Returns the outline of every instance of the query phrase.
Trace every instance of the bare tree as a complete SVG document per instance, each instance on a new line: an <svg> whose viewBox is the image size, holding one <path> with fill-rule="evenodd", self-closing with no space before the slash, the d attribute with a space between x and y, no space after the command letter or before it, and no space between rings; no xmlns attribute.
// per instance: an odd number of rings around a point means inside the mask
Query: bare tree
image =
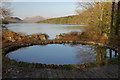
<svg viewBox="0 0 120 80"><path fill-rule="evenodd" d="M77 3L77 7L76 12L79 14L84 11L88 10L89 8L93 7L98 3L96 2L77 2L76 5Z"/></svg>
<svg viewBox="0 0 120 80"><path fill-rule="evenodd" d="M1 12L0 10L1 18L3 18L9 17L13 14L12 13L10 5L10 2L8 2L5 0L1 0L0 3L1 4L0 7Z"/></svg>

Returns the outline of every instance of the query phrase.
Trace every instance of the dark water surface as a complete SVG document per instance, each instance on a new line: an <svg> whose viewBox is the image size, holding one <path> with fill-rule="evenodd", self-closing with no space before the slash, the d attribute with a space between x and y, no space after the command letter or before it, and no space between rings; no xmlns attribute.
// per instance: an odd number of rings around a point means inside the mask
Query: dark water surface
<svg viewBox="0 0 120 80"><path fill-rule="evenodd" d="M13 59L17 61L20 61L32 63L36 63L51 64L82 64L91 62L102 63L106 62L106 60L110 58L114 58L119 54L114 51L106 48L90 45L86 45L76 44L78 45L72 44L49 44L47 45L42 46L42 45L31 46L17 50L6 55L8 57L11 59Z"/></svg>
<svg viewBox="0 0 120 80"><path fill-rule="evenodd" d="M7 25L8 29L9 29L15 32L20 33L20 32L30 35L30 34L41 33L45 33L49 35L50 37L50 39L52 39L56 37L56 35L59 35L61 33L67 33L73 31L77 31L81 32L84 28L84 27L85 26L87 25L67 25L55 24L50 24L36 23L11 23L13 24L9 24ZM80 26L80 27L81 28L79 28L75 26ZM81 27L82 26L83 26L83 27Z"/></svg>

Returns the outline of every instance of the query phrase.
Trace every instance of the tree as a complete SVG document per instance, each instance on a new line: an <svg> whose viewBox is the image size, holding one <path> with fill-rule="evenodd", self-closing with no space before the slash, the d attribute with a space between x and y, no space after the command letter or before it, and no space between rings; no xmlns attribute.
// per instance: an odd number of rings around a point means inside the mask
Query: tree
<svg viewBox="0 0 120 80"><path fill-rule="evenodd" d="M10 6L10 2L6 2L6 0L1 0L1 1L0 5L1 3L0 8L1 12L0 10L1 14L1 18L5 19L6 18L11 16L12 14L12 12Z"/></svg>
<svg viewBox="0 0 120 80"><path fill-rule="evenodd" d="M120 21L120 1L118 1L117 6L117 18L116 27L115 34L118 35L119 33Z"/></svg>
<svg viewBox="0 0 120 80"><path fill-rule="evenodd" d="M113 33L112 34L113 30L113 21L114 13L114 9L115 5L114 7L115 3L116 2L112 2L112 6L111 17L111 24L110 31L111 37Z"/></svg>
<svg viewBox="0 0 120 80"><path fill-rule="evenodd" d="M112 3L112 8L111 21L111 36L114 35L118 35L120 30L119 31L120 27L119 29L120 25L120 1L116 1L114 0Z"/></svg>
<svg viewBox="0 0 120 80"><path fill-rule="evenodd" d="M87 10L92 7L93 7L97 4L99 3L95 2L77 2L77 7L76 12L79 14Z"/></svg>
<svg viewBox="0 0 120 80"><path fill-rule="evenodd" d="M81 12L83 12L84 10L84 12L89 10L89 13L87 15L89 14L90 15L85 18L89 19L85 21L88 21L90 23L95 23L96 25L94 26L98 27L99 33L100 34L107 33L108 34L109 33L110 25L109 26L110 22L110 11L107 9L110 9L110 2L102 2L102 0L98 1L100 2L78 2L78 7L76 8L80 7L79 8L77 12L77 13L81 14ZM79 10L84 9L81 11ZM92 11L90 11L91 8ZM97 20L94 20L95 19Z"/></svg>

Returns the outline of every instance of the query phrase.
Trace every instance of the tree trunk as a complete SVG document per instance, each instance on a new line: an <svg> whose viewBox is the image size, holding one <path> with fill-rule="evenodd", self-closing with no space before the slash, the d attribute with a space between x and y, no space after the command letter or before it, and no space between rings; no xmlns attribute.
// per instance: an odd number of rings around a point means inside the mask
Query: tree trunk
<svg viewBox="0 0 120 80"><path fill-rule="evenodd" d="M116 26L115 35L118 35L119 33L120 21L120 2L119 0L117 7L117 21Z"/></svg>
<svg viewBox="0 0 120 80"><path fill-rule="evenodd" d="M114 14L115 2L112 2L112 6L111 19L111 24L110 33L112 37L113 31L113 20Z"/></svg>

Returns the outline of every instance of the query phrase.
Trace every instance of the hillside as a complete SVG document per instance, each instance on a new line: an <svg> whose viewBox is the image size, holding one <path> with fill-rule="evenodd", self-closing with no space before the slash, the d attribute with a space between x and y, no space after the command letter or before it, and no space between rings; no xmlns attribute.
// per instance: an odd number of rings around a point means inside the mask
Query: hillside
<svg viewBox="0 0 120 80"><path fill-rule="evenodd" d="M11 22L22 22L23 20L18 17L8 17L3 20L5 20Z"/></svg>
<svg viewBox="0 0 120 80"><path fill-rule="evenodd" d="M22 21L27 22L34 22L46 20L46 18L39 16L36 16L32 17L27 17Z"/></svg>
<svg viewBox="0 0 120 80"><path fill-rule="evenodd" d="M97 4L95 7L90 8L87 10L78 15L63 17L57 18L53 18L42 21L37 22L40 23L45 23L60 24L73 24L74 25L75 24L92 25L96 26L99 25L100 16L101 10ZM105 7L104 5L104 11L103 15L104 19L104 24L107 25L108 25L109 22L110 24L110 19L111 15L110 17L111 13L111 3L104 3Z"/></svg>

